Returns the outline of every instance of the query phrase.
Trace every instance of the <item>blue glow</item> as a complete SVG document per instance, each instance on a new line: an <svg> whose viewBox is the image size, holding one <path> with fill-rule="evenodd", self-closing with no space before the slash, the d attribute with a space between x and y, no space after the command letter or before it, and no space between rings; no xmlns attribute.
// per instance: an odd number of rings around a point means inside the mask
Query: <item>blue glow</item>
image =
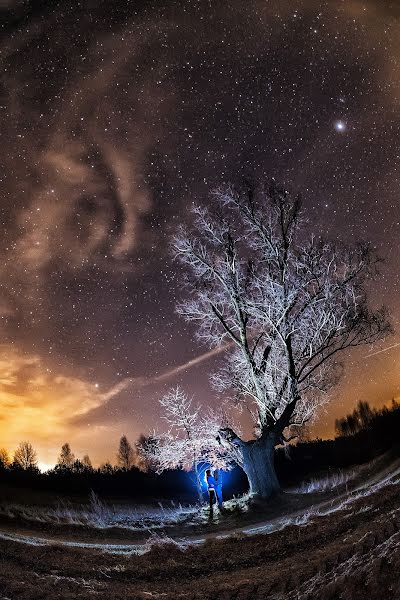
<svg viewBox="0 0 400 600"><path fill-rule="evenodd" d="M200 478L203 493L208 493L208 486L206 476L206 472L209 468L214 476L215 471L218 470L220 479L223 487L231 482L232 478L236 478L233 470L226 470L218 469L212 465L208 463L202 463L198 465L198 470ZM196 485L195 478L195 474L193 469L190 473L192 482Z"/></svg>

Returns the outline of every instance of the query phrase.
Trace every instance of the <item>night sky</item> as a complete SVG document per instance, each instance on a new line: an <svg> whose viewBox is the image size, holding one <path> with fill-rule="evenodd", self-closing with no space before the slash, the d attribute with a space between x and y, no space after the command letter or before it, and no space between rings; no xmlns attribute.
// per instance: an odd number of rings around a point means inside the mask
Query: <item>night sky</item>
<svg viewBox="0 0 400 600"><path fill-rule="evenodd" d="M209 202L208 193L220 183L273 177L303 194L311 231L333 238L370 240L385 260L378 280L370 286L372 303L388 305L396 328L400 315L398 246L400 229L400 4L386 1L206 0L103 1L99 0L33 2L2 0L0 4L1 43L0 120L0 214L3 231L0 243L0 444L12 451L22 439L33 442L42 463L54 463L62 443L69 441L78 456L88 452L95 463L107 459L114 461L119 437L125 432L131 441L157 424L157 398L171 385L181 384L200 401L213 406L217 401L207 378L218 362L194 339L194 330L173 312L183 273L171 257L168 240L178 224L187 220L192 202ZM377 347L347 354L345 375L328 410L313 428L318 435L332 435L334 419L365 398L378 407L400 394L400 354L399 333Z"/></svg>

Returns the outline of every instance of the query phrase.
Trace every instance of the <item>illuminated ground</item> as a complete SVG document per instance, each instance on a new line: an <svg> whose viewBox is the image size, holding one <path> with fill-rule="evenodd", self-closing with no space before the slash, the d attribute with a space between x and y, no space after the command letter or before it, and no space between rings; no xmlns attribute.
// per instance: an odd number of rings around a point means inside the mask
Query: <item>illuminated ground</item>
<svg viewBox="0 0 400 600"><path fill-rule="evenodd" d="M98 549L67 546L62 542L59 528L44 527L41 536L32 526L30 532L3 522L4 537L0 540L0 599L36 599L108 598L117 600L143 598L215 598L222 599L270 598L277 600L290 596L295 598L324 599L347 597L353 599L400 598L400 489L399 464L397 460L389 465L381 462L359 472L353 483L346 482L339 489L321 494L304 494L302 509L284 513L275 506L270 519L259 519L258 526L253 522L258 515L229 515L218 522L190 524L191 532L187 523L175 528L175 541L164 539L160 531L153 539L154 544L150 552L138 555L126 550L137 550L141 540L132 532L125 531L126 536L137 543L125 548L112 548L107 544L117 542L114 531L86 531L85 544L98 544ZM298 493L282 499L282 506L292 506L300 502ZM68 532L62 540L79 544L76 533ZM59 542L42 545L38 537L50 539L58 538ZM165 533L174 534L174 528L169 525ZM181 533L186 543L177 542ZM19 542L10 538L14 535L20 535ZM360 485L360 478L364 478L365 485ZM29 539L22 540L23 535L28 535ZM242 533L241 529L254 534Z"/></svg>

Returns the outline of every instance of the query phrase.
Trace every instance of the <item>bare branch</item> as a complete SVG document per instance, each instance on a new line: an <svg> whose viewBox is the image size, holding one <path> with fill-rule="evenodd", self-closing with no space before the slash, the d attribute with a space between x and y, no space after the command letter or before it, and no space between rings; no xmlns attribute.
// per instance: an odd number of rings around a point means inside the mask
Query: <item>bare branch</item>
<svg viewBox="0 0 400 600"><path fill-rule="evenodd" d="M249 412L259 437L272 434L278 439L283 430L309 421L320 407L329 400L328 392L338 379L338 357L352 347L375 342L392 332L384 309L372 311L367 307L366 284L375 274L377 259L367 244L348 246L306 235L303 225L305 221L300 197L291 195L287 190L273 182L268 190L256 189L247 184L243 190L235 190L230 186L218 189L214 194L213 209L195 208L193 227L187 230L181 229L174 243L175 256L184 265L188 278L186 283L187 299L178 309L185 318L196 323L199 340L213 346L222 345L228 338L234 342L225 356L224 365L213 377L213 383L219 391L231 394L232 405Z"/></svg>

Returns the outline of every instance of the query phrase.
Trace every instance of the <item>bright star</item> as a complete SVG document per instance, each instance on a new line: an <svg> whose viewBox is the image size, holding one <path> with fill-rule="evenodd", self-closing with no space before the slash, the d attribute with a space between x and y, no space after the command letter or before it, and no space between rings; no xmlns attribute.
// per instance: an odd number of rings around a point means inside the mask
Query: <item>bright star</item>
<svg viewBox="0 0 400 600"><path fill-rule="evenodd" d="M346 130L346 125L344 121L340 120L339 120L335 122L334 126L337 131L342 132Z"/></svg>

